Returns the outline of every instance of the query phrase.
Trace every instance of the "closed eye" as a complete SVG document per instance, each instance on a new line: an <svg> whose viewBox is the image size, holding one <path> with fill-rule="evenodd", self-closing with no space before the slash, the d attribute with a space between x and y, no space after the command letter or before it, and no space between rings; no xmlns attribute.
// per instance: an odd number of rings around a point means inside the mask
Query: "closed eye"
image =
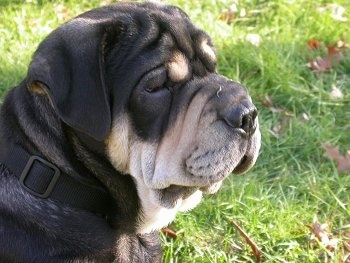
<svg viewBox="0 0 350 263"><path fill-rule="evenodd" d="M153 93L165 88L164 86L152 87L153 86L148 86L144 88L146 89L145 90L150 93Z"/></svg>
<svg viewBox="0 0 350 263"><path fill-rule="evenodd" d="M148 92L153 93L163 89L166 88L167 76L166 71L164 67L160 67L160 68L153 70L145 76L144 83L144 89Z"/></svg>

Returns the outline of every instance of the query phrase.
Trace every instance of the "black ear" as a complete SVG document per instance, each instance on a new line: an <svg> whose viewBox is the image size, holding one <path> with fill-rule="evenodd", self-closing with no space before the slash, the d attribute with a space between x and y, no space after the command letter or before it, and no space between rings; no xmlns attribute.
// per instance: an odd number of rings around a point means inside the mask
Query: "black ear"
<svg viewBox="0 0 350 263"><path fill-rule="evenodd" d="M81 16L65 24L54 31L41 43L34 55L31 63L29 67L27 79L29 85L34 82L38 82L44 84L55 109L63 122L76 129L90 136L99 141L105 140L111 127L111 115L108 91L104 82L105 77L104 58L105 47L111 44L105 42L111 39L108 34L117 35L121 28L115 20L103 18L87 17Z"/></svg>

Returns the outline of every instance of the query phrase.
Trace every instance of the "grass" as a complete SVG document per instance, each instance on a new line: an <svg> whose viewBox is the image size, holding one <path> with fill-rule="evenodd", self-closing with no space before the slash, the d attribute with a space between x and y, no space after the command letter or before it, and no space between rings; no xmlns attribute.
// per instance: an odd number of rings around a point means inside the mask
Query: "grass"
<svg viewBox="0 0 350 263"><path fill-rule="evenodd" d="M219 193L213 196L207 196L199 206L190 212L179 215L171 227L176 230L178 237L174 239L162 235L164 250L164 262L256 262L255 258L246 242L233 226L232 221L238 222L263 251L263 262L350 262L350 252L344 245L350 243L350 173L339 173L334 162L323 157L324 151L320 144L326 142L339 146L343 155L350 147L350 50L344 50L342 62L323 73L315 73L306 67L306 63L320 54L307 47L307 40L317 39L327 46L335 44L342 35L350 43L350 4L345 0L340 0L336 3L345 8L344 16L349 21L343 22L332 18L330 9L320 13L318 9L326 4L322 1L262 1L254 0L240 1L237 6L242 15L228 21L224 21L226 11L234 1L196 0L170 0L167 2L182 7L190 16L197 26L209 32L215 42L219 56L218 71L247 85L258 108L262 134L262 148L260 157L254 169L242 176L233 176L227 180ZM52 1L46 0L2 0L0 4L0 96L24 77L31 55L44 36L61 23L85 10L105 4L109 1L87 0ZM320 223L328 223L330 233L339 240L337 248L333 252L311 241L312 232L305 225L312 225L315 215ZM258 34L261 38L260 44L256 46L247 41L247 34ZM345 95L338 99L331 99L330 94L333 84ZM277 111L267 106L266 95L270 97Z"/></svg>

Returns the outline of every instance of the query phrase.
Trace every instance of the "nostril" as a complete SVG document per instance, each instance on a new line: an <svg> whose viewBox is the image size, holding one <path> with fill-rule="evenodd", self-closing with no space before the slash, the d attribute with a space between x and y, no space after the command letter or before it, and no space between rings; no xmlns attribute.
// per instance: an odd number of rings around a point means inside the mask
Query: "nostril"
<svg viewBox="0 0 350 263"><path fill-rule="evenodd" d="M243 115L242 118L242 123L240 128L242 128L245 132L249 134L250 133L253 131L254 127L255 120L257 116L257 111L255 108L251 110L248 113Z"/></svg>
<svg viewBox="0 0 350 263"><path fill-rule="evenodd" d="M252 119L254 122L258 114L257 108L256 110L255 106L252 110L252 114L251 112L252 116Z"/></svg>
<svg viewBox="0 0 350 263"><path fill-rule="evenodd" d="M251 114L247 114L242 117L242 123L240 128L244 130L247 134L249 132L250 128L252 125L252 116L249 115Z"/></svg>
<svg viewBox="0 0 350 263"><path fill-rule="evenodd" d="M240 104L225 110L223 118L225 120L226 124L233 128L238 128L242 129L245 133L249 134L253 133L253 132L255 128L255 121L258 113L254 105L250 104L247 108L247 105Z"/></svg>

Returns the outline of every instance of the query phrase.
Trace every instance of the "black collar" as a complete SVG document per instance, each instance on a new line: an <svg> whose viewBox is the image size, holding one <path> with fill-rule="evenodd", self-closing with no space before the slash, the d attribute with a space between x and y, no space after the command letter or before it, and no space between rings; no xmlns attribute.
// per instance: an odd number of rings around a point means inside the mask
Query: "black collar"
<svg viewBox="0 0 350 263"><path fill-rule="evenodd" d="M106 215L110 207L111 202L111 198L108 192L101 186L88 185L82 181L75 178L62 172L53 164L39 156L31 155L20 146L20 145L8 142L0 142L0 163L3 163L18 179L21 186L27 191L33 195L40 198L56 200L60 202L74 207L92 212L97 214Z"/></svg>

